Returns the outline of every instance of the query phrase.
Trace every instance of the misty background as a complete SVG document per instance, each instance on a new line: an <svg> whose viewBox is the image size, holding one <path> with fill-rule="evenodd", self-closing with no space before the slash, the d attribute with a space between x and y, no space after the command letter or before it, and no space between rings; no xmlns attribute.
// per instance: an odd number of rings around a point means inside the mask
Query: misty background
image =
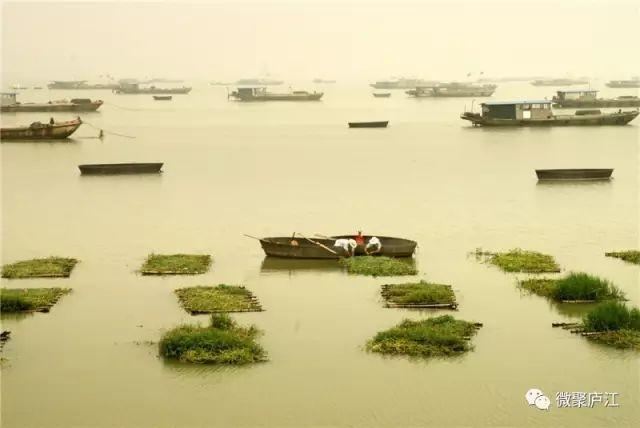
<svg viewBox="0 0 640 428"><path fill-rule="evenodd" d="M269 76L290 81L305 81L318 77L343 81L364 82L398 76L446 80L476 78L482 70L485 77L524 76L586 76L625 80L640 73L640 57L637 53L640 30L640 4L637 0L491 1L345 1L341 2L297 1L253 1L176 2L2 2L2 87L18 82L24 84L69 79L105 80L107 75L117 78L157 77L230 81L246 77Z"/></svg>

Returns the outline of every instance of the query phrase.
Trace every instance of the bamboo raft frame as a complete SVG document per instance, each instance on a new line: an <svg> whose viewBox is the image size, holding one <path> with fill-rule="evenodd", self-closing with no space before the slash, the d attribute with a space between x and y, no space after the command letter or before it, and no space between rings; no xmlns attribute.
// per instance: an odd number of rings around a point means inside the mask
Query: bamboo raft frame
<svg viewBox="0 0 640 428"><path fill-rule="evenodd" d="M258 299L251 291L246 289L244 286L239 286L243 289L246 290L248 294L243 297L243 303L246 303L252 306L251 308L243 309L233 309L225 310L221 309L207 310L193 310L186 307L183 300L180 298L180 294L177 294L178 290L174 290L178 297L179 302L183 309L193 315L195 315L225 313L257 312L264 312L265 310L262 306ZM213 289L214 287L210 287Z"/></svg>
<svg viewBox="0 0 640 428"><path fill-rule="evenodd" d="M386 300L385 305L386 308L396 308L419 309L448 309L457 310L458 304L454 297L452 302L434 303L396 303L389 301L389 295L390 295L388 290L390 286L398 285L400 284L383 284L381 293L382 297Z"/></svg>

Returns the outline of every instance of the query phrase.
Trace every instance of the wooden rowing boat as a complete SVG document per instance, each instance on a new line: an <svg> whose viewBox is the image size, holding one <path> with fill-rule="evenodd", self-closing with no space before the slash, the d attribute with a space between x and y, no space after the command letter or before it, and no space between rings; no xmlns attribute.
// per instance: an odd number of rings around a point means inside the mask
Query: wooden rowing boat
<svg viewBox="0 0 640 428"><path fill-rule="evenodd" d="M82 175L104 175L127 174L140 174L159 173L164 163L116 163L114 164L84 164L78 166Z"/></svg>
<svg viewBox="0 0 640 428"><path fill-rule="evenodd" d="M610 179L613 171L613 169L536 169L536 174L539 180L606 180Z"/></svg>
<svg viewBox="0 0 640 428"><path fill-rule="evenodd" d="M153 98L154 100L161 101L167 101L172 100L172 96L162 96L154 95Z"/></svg>
<svg viewBox="0 0 640 428"><path fill-rule="evenodd" d="M349 122L348 124L349 128L386 128L389 122L390 121L373 121L371 122Z"/></svg>

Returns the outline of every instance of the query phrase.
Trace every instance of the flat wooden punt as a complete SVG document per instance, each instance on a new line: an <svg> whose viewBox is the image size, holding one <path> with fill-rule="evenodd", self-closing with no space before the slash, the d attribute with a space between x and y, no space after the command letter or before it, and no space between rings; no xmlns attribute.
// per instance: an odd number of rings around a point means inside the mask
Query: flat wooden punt
<svg viewBox="0 0 640 428"><path fill-rule="evenodd" d="M159 173L164 163L116 163L114 164L86 164L78 166L82 175L104 175L127 174L142 174Z"/></svg>
<svg viewBox="0 0 640 428"><path fill-rule="evenodd" d="M155 95L153 96L154 100L163 101L167 101L172 100L172 96L161 96Z"/></svg>
<svg viewBox="0 0 640 428"><path fill-rule="evenodd" d="M539 180L606 180L610 179L613 171L613 169L536 169L536 174Z"/></svg>
<svg viewBox="0 0 640 428"><path fill-rule="evenodd" d="M370 122L348 122L349 128L386 128L389 122L390 121L374 121Z"/></svg>
<svg viewBox="0 0 640 428"><path fill-rule="evenodd" d="M391 93L389 92L387 93L373 93L373 96L379 98L387 98L391 96Z"/></svg>

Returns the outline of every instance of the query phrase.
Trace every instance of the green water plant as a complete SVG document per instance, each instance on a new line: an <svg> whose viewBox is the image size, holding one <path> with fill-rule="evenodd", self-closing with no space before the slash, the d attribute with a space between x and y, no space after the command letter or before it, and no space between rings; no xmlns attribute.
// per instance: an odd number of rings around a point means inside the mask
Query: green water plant
<svg viewBox="0 0 640 428"><path fill-rule="evenodd" d="M640 250L628 250L626 251L605 252L605 256L611 257L618 258L627 262L635 264L640 264Z"/></svg>
<svg viewBox="0 0 640 428"><path fill-rule="evenodd" d="M53 257L20 261L9 264L5 264L2 268L2 277L12 279L42 277L69 277L78 260L73 258Z"/></svg>
<svg viewBox="0 0 640 428"><path fill-rule="evenodd" d="M161 355L167 358L189 363L212 364L222 364L239 365L259 362L267 360L266 352L256 341L259 331L255 326L245 327L238 326L227 314L212 314L209 326L182 325L167 332L163 335L159 343L159 351Z"/></svg>
<svg viewBox="0 0 640 428"><path fill-rule="evenodd" d="M446 307L454 309L457 307L454 293L450 285L431 283L424 281L419 282L396 284L387 284L382 286L382 296L386 301L388 307L415 307L420 308L435 307Z"/></svg>
<svg viewBox="0 0 640 428"><path fill-rule="evenodd" d="M262 311L262 307L254 295L243 286L220 284L214 287L212 286L197 286L177 289L175 292L183 308L192 314L226 312L237 312Z"/></svg>
<svg viewBox="0 0 640 428"><path fill-rule="evenodd" d="M539 278L530 278L519 282L520 287L535 294L560 302L597 302L605 300L623 300L625 297L623 292L607 280L590 274L578 272L573 272L559 279Z"/></svg>
<svg viewBox="0 0 640 428"><path fill-rule="evenodd" d="M37 311L40 312L48 312L53 305L63 296L72 290L68 288L37 288L15 289L2 288L0 291L0 311L4 313L27 312Z"/></svg>
<svg viewBox="0 0 640 428"><path fill-rule="evenodd" d="M459 355L473 349L470 340L476 333L481 324L456 319L448 315L445 315L418 321L405 320L388 330L377 333L365 346L368 351L391 355L406 355L416 357L443 357Z"/></svg>
<svg viewBox="0 0 640 428"><path fill-rule="evenodd" d="M208 271L211 262L211 255L181 254L166 255L156 254L150 254L141 268L140 272L145 275L183 274L202 274Z"/></svg>
<svg viewBox="0 0 640 428"><path fill-rule="evenodd" d="M517 248L504 252L499 252L495 253L487 252L480 253L487 258L488 262L498 267L505 272L544 273L560 272L560 267L553 256L534 251L528 251Z"/></svg>
<svg viewBox="0 0 640 428"><path fill-rule="evenodd" d="M404 260L383 256L358 256L356 257L344 258L340 260L341 264L346 267L348 272L352 274L368 275L373 276L391 276L414 275L418 272L412 260L414 259Z"/></svg>

